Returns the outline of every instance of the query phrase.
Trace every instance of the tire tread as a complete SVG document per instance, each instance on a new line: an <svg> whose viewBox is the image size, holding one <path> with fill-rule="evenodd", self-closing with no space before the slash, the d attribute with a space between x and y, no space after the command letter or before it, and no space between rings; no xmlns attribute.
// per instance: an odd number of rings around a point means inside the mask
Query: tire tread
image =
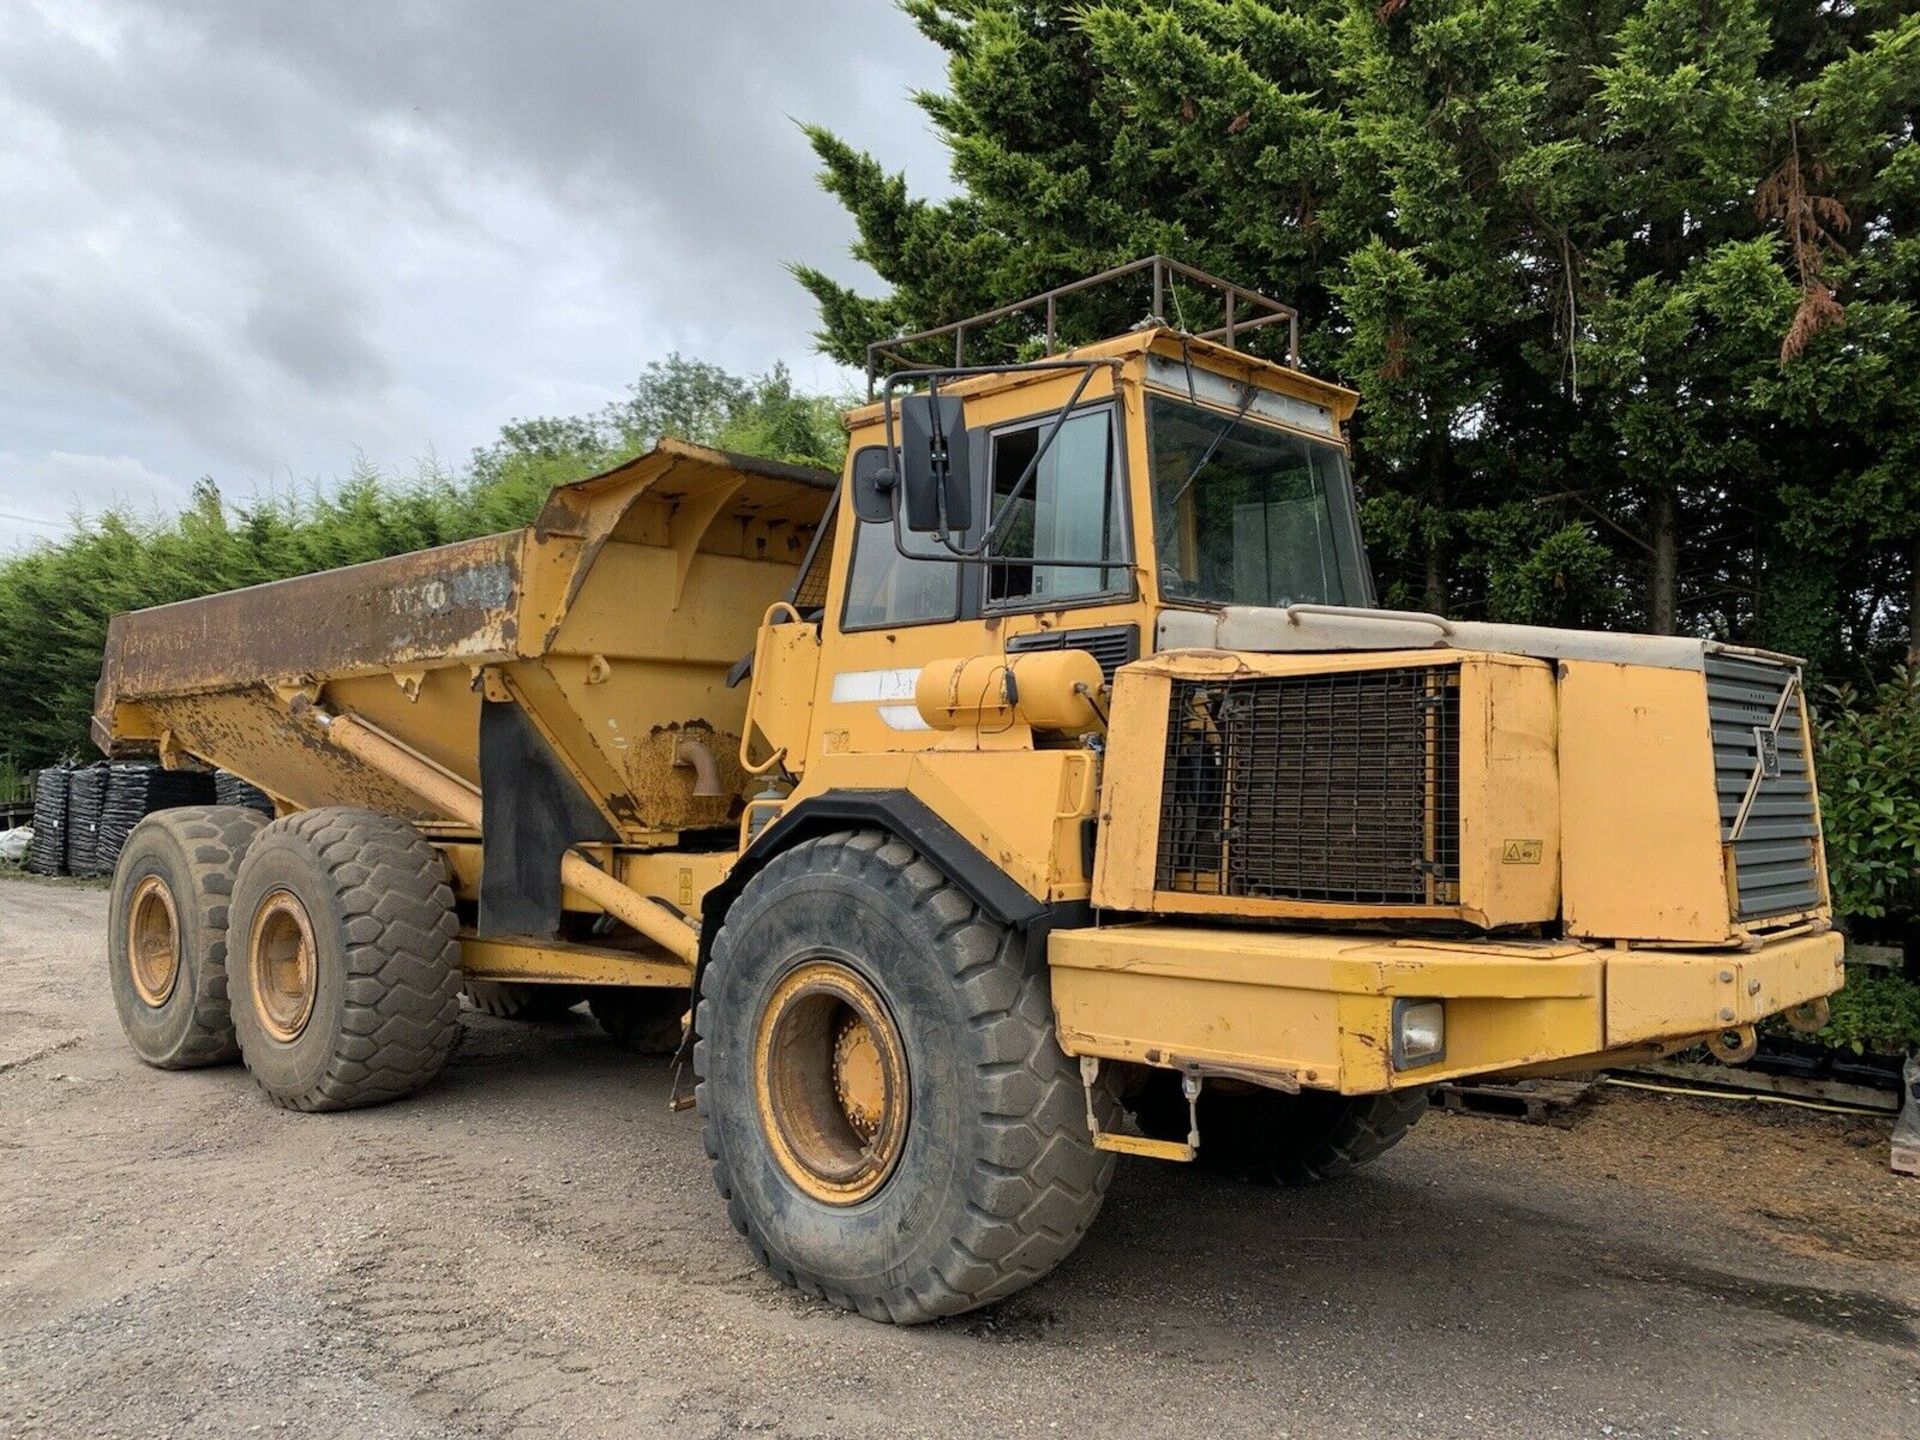
<svg viewBox="0 0 1920 1440"><path fill-rule="evenodd" d="M735 1196L715 1122L702 1038L695 1045L696 1098L716 1187L729 1202L729 1219L782 1282L876 1319L919 1324L1003 1299L1050 1272L1080 1243L1098 1214L1114 1169L1114 1155L1095 1149L1087 1126L1083 1086L1077 1064L1062 1053L1054 1034L1047 968L1027 954L1024 934L994 921L911 846L884 832L864 830L814 837L779 855L749 886L776 885L783 874L824 868L861 876L920 911L934 909L944 916L938 953L947 962L955 991L970 1008L966 1027L984 1040L976 1067L990 1148L972 1158L961 1224L941 1260L877 1293L850 1296L829 1291L819 1278L771 1260L771 1250ZM734 939L724 924L715 939L696 1008L696 1035L713 1034L717 1000L734 957Z"/></svg>
<svg viewBox="0 0 1920 1440"><path fill-rule="evenodd" d="M294 813L269 826L302 842L317 859L330 884L340 918L347 973L343 1015L330 1061L321 1079L302 1094L283 1094L261 1086L276 1105L299 1111L331 1111L381 1103L409 1095L431 1081L444 1066L458 1039L461 978L454 898L440 852L409 823L374 811L328 807Z"/></svg>

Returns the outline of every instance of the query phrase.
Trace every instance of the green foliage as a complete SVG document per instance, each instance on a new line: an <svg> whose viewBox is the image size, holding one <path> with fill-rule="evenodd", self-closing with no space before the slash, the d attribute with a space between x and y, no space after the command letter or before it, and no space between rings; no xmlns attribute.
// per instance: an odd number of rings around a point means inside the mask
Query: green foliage
<svg viewBox="0 0 1920 1440"><path fill-rule="evenodd" d="M231 503L210 478L198 482L190 506L176 517L144 520L116 510L78 523L66 538L0 561L0 735L25 769L91 754L88 726L108 621L114 614L510 529L529 522L552 487L595 474L649 448L664 434L747 453L838 470L845 447L835 399L798 393L784 367L748 380L676 355L648 366L625 400L592 415L514 420L492 444L475 451L463 476L426 461L410 476L384 473L362 459L340 484Z"/></svg>
<svg viewBox="0 0 1920 1440"><path fill-rule="evenodd" d="M1871 918L1914 909L1920 877L1920 677L1902 665L1886 681L1863 695L1846 686L1829 690L1817 713L1817 763L1830 883L1836 907L1841 913Z"/></svg>
<svg viewBox="0 0 1920 1440"><path fill-rule="evenodd" d="M1857 1055L1871 1052L1896 1056L1920 1045L1920 987L1894 974L1878 974L1857 968L1851 970L1844 987L1830 998L1831 1013L1830 1022L1812 1037L1829 1048L1847 1050ZM1770 1032L1791 1034L1780 1020L1769 1025Z"/></svg>

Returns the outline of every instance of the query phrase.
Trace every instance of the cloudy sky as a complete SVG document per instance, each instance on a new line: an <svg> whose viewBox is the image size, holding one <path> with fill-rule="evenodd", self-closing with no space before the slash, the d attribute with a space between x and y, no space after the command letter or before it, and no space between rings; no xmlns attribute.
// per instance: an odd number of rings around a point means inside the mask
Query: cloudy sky
<svg viewBox="0 0 1920 1440"><path fill-rule="evenodd" d="M782 266L798 259L854 279L849 221L820 189L796 119L826 123L936 194L946 188L945 154L907 94L941 82L940 54L883 0L325 0L0 0L0 552L49 535L68 513L121 501L149 511L176 507L198 475L211 474L229 495L340 475L358 453L399 467L430 451L456 462L511 416L585 411L619 395L647 361L677 350L748 373L785 359L804 382L832 388L841 375L811 352L812 307Z"/></svg>

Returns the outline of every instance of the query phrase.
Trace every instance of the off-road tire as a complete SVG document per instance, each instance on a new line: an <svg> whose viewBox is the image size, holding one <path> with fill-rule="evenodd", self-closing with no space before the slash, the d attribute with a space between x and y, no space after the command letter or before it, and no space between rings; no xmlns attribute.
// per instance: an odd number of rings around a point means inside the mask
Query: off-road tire
<svg viewBox="0 0 1920 1440"><path fill-rule="evenodd" d="M1403 1138L1430 1106L1426 1088L1355 1097L1307 1089L1294 1096L1265 1088L1203 1088L1198 1110L1201 1143L1197 1161L1205 1168L1232 1173L1265 1185L1304 1186L1338 1179L1379 1157ZM1185 1139L1189 1125L1188 1107L1171 1072L1156 1072L1144 1090L1127 1102L1144 1132L1156 1138Z"/></svg>
<svg viewBox="0 0 1920 1440"><path fill-rule="evenodd" d="M572 1009L582 998L581 991L575 986L468 980L462 987L462 995L475 1011L497 1018L536 1022L556 1019Z"/></svg>
<svg viewBox="0 0 1920 1440"><path fill-rule="evenodd" d="M109 962L111 988L119 1018L132 1050L147 1064L164 1069L186 1069L230 1062L239 1058L228 1002L227 946L230 902L240 862L250 843L267 822L258 812L240 807L177 807L148 815L135 826L121 852L110 893ZM128 953L129 911L134 892L148 875L158 875L171 893L178 922L179 974L164 1004L148 1006L134 987Z"/></svg>
<svg viewBox="0 0 1920 1440"><path fill-rule="evenodd" d="M608 986L595 989L588 997L589 1010L605 1032L627 1050L646 1057L676 1054L683 1041L683 1018L688 1010L689 996L684 988Z"/></svg>
<svg viewBox="0 0 1920 1440"><path fill-rule="evenodd" d="M731 1221L779 1281L877 1320L918 1324L1005 1298L1047 1274L1079 1244L1099 1210L1113 1171L1113 1156L1092 1146L1080 1073L1056 1043L1045 959L1021 932L993 921L912 847L882 832L863 830L817 837L779 855L751 881L729 910L699 988L694 1064L705 1145ZM823 1204L793 1182L773 1154L757 1109L753 1068L758 1019L780 980L806 960L825 956L856 970L884 1001L906 1054L909 1117L896 1166L879 1190L854 1205Z"/></svg>
<svg viewBox="0 0 1920 1440"><path fill-rule="evenodd" d="M438 1075L458 1040L461 975L453 894L441 854L411 824L379 813L343 807L296 812L267 826L254 841L240 870L233 903L232 1010L242 1056L261 1088L278 1106L303 1111L331 1111L382 1103L413 1093ZM258 909L280 889L289 892L308 912L317 953L317 988L311 1016L295 1039L284 1043L267 1033L251 997L247 938Z"/></svg>

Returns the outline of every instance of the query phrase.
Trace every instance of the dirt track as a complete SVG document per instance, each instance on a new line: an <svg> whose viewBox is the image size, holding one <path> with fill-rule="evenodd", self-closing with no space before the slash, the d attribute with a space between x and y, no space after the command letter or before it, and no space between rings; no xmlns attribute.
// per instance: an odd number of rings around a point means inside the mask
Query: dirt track
<svg viewBox="0 0 1920 1440"><path fill-rule="evenodd" d="M1920 1184L1887 1175L1885 1124L1616 1094L1571 1132L1436 1116L1363 1178L1316 1192L1263 1192L1151 1162L1125 1163L1092 1239L1049 1281L995 1311L919 1330L889 1330L803 1300L765 1277L729 1227L707 1176L692 1116L667 1113L665 1068L620 1054L585 1018L533 1027L476 1018L443 1081L412 1102L346 1116L298 1116L270 1108L236 1067L167 1076L142 1068L122 1045L105 987L102 891L6 878L0 889L0 1436L600 1436L1184 1435L1901 1436L1920 1434Z"/></svg>

